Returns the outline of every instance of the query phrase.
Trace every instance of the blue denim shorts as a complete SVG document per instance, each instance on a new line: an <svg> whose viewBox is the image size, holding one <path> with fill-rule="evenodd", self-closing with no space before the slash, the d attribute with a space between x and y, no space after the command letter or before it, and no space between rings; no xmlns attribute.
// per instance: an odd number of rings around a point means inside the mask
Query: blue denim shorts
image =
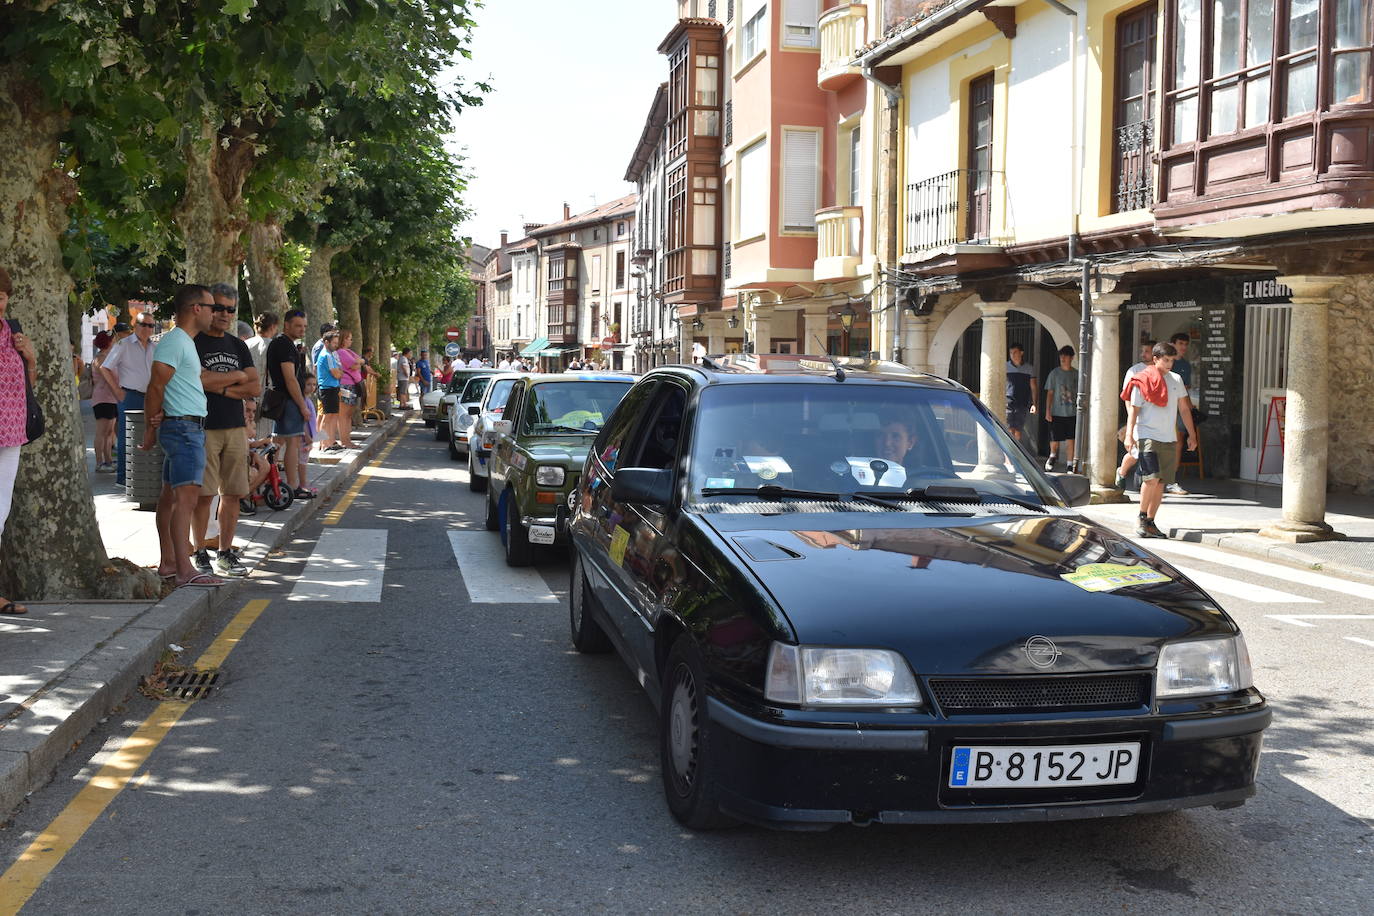
<svg viewBox="0 0 1374 916"><path fill-rule="evenodd" d="M204 430L198 425L187 420L165 419L158 427L158 442L164 453L162 481L174 488L186 485L201 485L206 461Z"/></svg>
<svg viewBox="0 0 1374 916"><path fill-rule="evenodd" d="M294 400L288 399L284 404L282 417L274 422L274 435L278 437L291 437L302 436L305 431L304 418Z"/></svg>

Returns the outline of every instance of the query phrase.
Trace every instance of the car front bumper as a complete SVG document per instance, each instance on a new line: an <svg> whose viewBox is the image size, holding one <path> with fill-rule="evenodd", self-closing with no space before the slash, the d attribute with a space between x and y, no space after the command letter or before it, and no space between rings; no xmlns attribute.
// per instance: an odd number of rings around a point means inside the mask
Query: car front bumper
<svg viewBox="0 0 1374 916"><path fill-rule="evenodd" d="M552 506L542 507L538 514L527 514L521 513L520 520L521 524L528 529L535 526L545 527L554 529L554 544L566 543L569 535L568 527L569 511L566 505L566 494L557 507Z"/></svg>
<svg viewBox="0 0 1374 916"><path fill-rule="evenodd" d="M1144 717L1042 722L941 723L928 728L894 729L824 728L782 724L753 717L713 697L708 702L723 809L734 816L766 826L796 829L819 829L846 823L996 823L1108 817L1208 806L1233 807L1252 797L1263 732L1273 716L1267 706L1190 718ZM1063 789L974 790L947 788L953 747L957 745L1036 744L1059 745L1102 743L1128 740L1141 741L1140 777L1132 785Z"/></svg>

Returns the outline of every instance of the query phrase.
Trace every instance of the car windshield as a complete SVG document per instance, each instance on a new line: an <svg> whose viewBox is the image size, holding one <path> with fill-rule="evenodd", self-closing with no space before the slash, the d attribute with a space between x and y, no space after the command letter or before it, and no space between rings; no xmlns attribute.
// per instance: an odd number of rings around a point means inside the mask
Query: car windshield
<svg viewBox="0 0 1374 916"><path fill-rule="evenodd" d="M702 391L690 466L692 492L702 496L723 496L764 487L820 493L864 493L881 497L929 487L958 487L947 494L962 498L1000 497L1061 505L1060 496L1016 443L968 393L900 385L828 381L824 384L756 384L715 386Z"/></svg>
<svg viewBox="0 0 1374 916"><path fill-rule="evenodd" d="M496 381L492 386L489 394L486 399L485 409L493 413L501 413L515 383L515 379L502 379Z"/></svg>
<svg viewBox="0 0 1374 916"><path fill-rule="evenodd" d="M524 412L522 433L531 434L597 432L631 386L628 379L626 382L601 381L582 381L545 383L532 386L528 408Z"/></svg>
<svg viewBox="0 0 1374 916"><path fill-rule="evenodd" d="M481 376L469 380L463 389L462 393L459 397L460 402L473 402L480 401L490 381L490 376Z"/></svg>

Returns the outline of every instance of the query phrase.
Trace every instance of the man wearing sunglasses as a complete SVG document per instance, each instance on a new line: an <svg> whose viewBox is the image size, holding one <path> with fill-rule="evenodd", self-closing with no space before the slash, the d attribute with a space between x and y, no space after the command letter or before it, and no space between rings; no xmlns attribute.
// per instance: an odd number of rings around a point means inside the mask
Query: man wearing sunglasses
<svg viewBox="0 0 1374 916"><path fill-rule="evenodd" d="M193 338L202 368L201 381L206 395L205 438L205 467L199 497L192 520L193 563L201 574L211 574L212 568L206 537L214 496L220 496L218 515L219 531L214 568L220 575L243 577L249 572L232 546L239 514L239 500L248 494L247 438L244 433L245 422L244 399L257 397L261 390L260 379L247 344L234 333L238 299L237 290L229 284L217 283L210 288L214 299L209 327Z"/></svg>
<svg viewBox="0 0 1374 916"><path fill-rule="evenodd" d="M117 452L116 485L124 486L126 482L127 447L126 440L126 410L143 410L147 390L153 366L154 345L153 338L161 328L149 308L135 318L134 332L117 343L98 368L117 397Z"/></svg>

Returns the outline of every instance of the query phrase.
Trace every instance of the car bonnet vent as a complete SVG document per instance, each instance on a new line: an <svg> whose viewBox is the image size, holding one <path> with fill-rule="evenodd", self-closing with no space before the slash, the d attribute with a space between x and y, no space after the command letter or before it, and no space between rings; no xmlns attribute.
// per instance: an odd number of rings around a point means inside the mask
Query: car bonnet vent
<svg viewBox="0 0 1374 916"><path fill-rule="evenodd" d="M747 536L734 538L734 542L752 559L757 562L798 559L803 555L760 537Z"/></svg>

